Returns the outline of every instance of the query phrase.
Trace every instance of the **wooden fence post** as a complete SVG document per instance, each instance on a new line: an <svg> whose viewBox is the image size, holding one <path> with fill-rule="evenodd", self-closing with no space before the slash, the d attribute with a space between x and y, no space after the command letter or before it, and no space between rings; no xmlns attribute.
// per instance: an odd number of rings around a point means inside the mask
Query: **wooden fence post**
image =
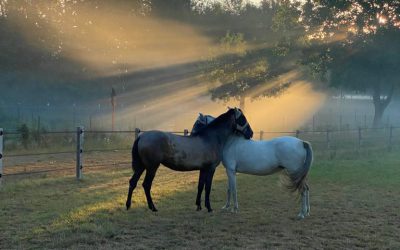
<svg viewBox="0 0 400 250"><path fill-rule="evenodd" d="M0 128L0 185L1 187L3 172L3 130L4 129Z"/></svg>
<svg viewBox="0 0 400 250"><path fill-rule="evenodd" d="M327 148L329 151L330 147L330 132L328 128L326 132L326 138Z"/></svg>
<svg viewBox="0 0 400 250"><path fill-rule="evenodd" d="M389 135L389 139L388 148L390 152L392 149L392 145L393 131L393 126L390 126Z"/></svg>
<svg viewBox="0 0 400 250"><path fill-rule="evenodd" d="M139 128L135 128L135 140L139 137L140 129Z"/></svg>
<svg viewBox="0 0 400 250"><path fill-rule="evenodd" d="M260 140L263 140L263 137L264 131L260 130Z"/></svg>
<svg viewBox="0 0 400 250"><path fill-rule="evenodd" d="M312 126L312 130L314 133L315 129L315 115L313 115Z"/></svg>
<svg viewBox="0 0 400 250"><path fill-rule="evenodd" d="M364 128L367 128L367 117L365 113L364 116Z"/></svg>
<svg viewBox="0 0 400 250"><path fill-rule="evenodd" d="M360 150L362 143L362 130L360 126L358 129L358 147Z"/></svg>
<svg viewBox="0 0 400 250"><path fill-rule="evenodd" d="M82 159L83 151L83 147L84 131L83 127L77 127L77 135L76 133L77 138L77 142L76 159L76 177L78 180L82 179L83 160Z"/></svg>
<svg viewBox="0 0 400 250"><path fill-rule="evenodd" d="M188 136L189 134L189 133L188 129L184 129L184 136Z"/></svg>

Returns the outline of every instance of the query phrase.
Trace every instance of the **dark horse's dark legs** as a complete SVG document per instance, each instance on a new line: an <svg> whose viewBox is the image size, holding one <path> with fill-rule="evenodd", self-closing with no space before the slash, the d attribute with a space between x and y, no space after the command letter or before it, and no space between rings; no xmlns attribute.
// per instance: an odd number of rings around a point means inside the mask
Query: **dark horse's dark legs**
<svg viewBox="0 0 400 250"><path fill-rule="evenodd" d="M202 191L203 191L206 179L206 169L201 169L200 171L198 185L198 191L196 200L197 210L198 211L200 211L202 209L201 205L201 201Z"/></svg>
<svg viewBox="0 0 400 250"><path fill-rule="evenodd" d="M212 183L213 178L215 171L215 167L212 167L208 169L205 182L205 192L206 190L205 197L205 205L208 210L208 212L212 212L212 209L210 203L210 195Z"/></svg>
<svg viewBox="0 0 400 250"><path fill-rule="evenodd" d="M215 167L213 166L214 167L210 167L203 169L200 170L197 198L196 199L197 211L201 210L201 197L204 186L206 191L205 194L205 205L208 210L208 212L212 212L212 209L210 203L210 196L212 183L214 172L215 174Z"/></svg>
<svg viewBox="0 0 400 250"><path fill-rule="evenodd" d="M149 209L153 211L153 212L157 212L157 210L152 200L151 194L150 190L151 191L152 182L155 176L157 168L153 169L155 170L146 170L146 175L142 185L144 189L148 205Z"/></svg>
<svg viewBox="0 0 400 250"><path fill-rule="evenodd" d="M144 170L144 168L142 167L137 167L132 177L129 182L129 186L128 195L126 203L126 205L127 211L131 206L131 204L132 194L137 185L137 183L141 176Z"/></svg>

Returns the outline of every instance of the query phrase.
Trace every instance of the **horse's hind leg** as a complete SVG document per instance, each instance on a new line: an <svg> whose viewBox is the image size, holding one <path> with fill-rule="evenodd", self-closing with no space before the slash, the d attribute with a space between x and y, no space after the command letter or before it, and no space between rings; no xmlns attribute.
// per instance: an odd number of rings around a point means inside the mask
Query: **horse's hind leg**
<svg viewBox="0 0 400 250"><path fill-rule="evenodd" d="M137 167L135 170L135 171L129 182L129 186L128 195L126 203L126 205L127 211L131 206L131 204L132 194L137 185L137 183L141 176L144 170L144 168L142 167Z"/></svg>
<svg viewBox="0 0 400 250"><path fill-rule="evenodd" d="M300 219L304 219L305 217L309 215L309 203L308 199L309 193L309 188L307 184L304 184L301 193L301 209L299 215L298 213L298 218Z"/></svg>
<svg viewBox="0 0 400 250"><path fill-rule="evenodd" d="M202 209L201 206L201 200L202 192L204 188L206 176L206 170L202 169L201 168L199 175L198 187L198 191L196 199L197 211L200 211Z"/></svg>
<svg viewBox="0 0 400 250"><path fill-rule="evenodd" d="M146 171L146 175L142 185L144 189L148 205L149 209L155 212L157 212L157 210L152 200L151 194L150 190L151 191L152 182L154 178L158 167L150 169L148 169Z"/></svg>
<svg viewBox="0 0 400 250"><path fill-rule="evenodd" d="M306 194L306 205L307 207L306 214L304 215L309 216L310 214L310 209L309 194L309 188L308 184L305 184Z"/></svg>
<svg viewBox="0 0 400 250"><path fill-rule="evenodd" d="M212 183L212 180L215 172L215 168L216 167L212 166L207 171L205 182L205 192L206 190L205 199L205 205L208 210L208 212L212 212L213 211L210 204L210 195Z"/></svg>

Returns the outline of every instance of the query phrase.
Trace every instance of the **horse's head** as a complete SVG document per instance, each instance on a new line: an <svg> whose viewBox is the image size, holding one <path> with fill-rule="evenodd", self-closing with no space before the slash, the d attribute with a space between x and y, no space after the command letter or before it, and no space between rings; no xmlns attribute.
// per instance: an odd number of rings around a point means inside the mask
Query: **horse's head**
<svg viewBox="0 0 400 250"><path fill-rule="evenodd" d="M253 131L251 127L241 109L237 108L233 108L235 115L235 130L240 133L247 139L253 138L252 137L253 135Z"/></svg>
<svg viewBox="0 0 400 250"><path fill-rule="evenodd" d="M232 121L232 129L236 132L241 133L246 139L250 139L253 135L253 131L248 122L246 118L241 110L236 108L229 108L229 110L225 113L220 116L230 116ZM195 135L201 130L210 124L215 118L209 115L203 115L201 112L193 126L192 130L191 135Z"/></svg>
<svg viewBox="0 0 400 250"><path fill-rule="evenodd" d="M209 115L204 115L201 113L199 113L199 115L194 124L191 131L191 135L195 135L201 130L204 128L215 119L213 116Z"/></svg>

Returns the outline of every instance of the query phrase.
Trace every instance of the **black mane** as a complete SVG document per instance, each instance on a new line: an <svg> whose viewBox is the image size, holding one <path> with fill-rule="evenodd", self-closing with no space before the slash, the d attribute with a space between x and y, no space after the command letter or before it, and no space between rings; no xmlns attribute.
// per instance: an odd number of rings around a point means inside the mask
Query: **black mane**
<svg viewBox="0 0 400 250"><path fill-rule="evenodd" d="M228 111L215 118L215 119L205 126L201 127L193 136L197 136L203 134L207 129L215 127L221 124L221 123L226 121L231 115L235 115L231 113L236 111L233 110L235 109L229 109Z"/></svg>

